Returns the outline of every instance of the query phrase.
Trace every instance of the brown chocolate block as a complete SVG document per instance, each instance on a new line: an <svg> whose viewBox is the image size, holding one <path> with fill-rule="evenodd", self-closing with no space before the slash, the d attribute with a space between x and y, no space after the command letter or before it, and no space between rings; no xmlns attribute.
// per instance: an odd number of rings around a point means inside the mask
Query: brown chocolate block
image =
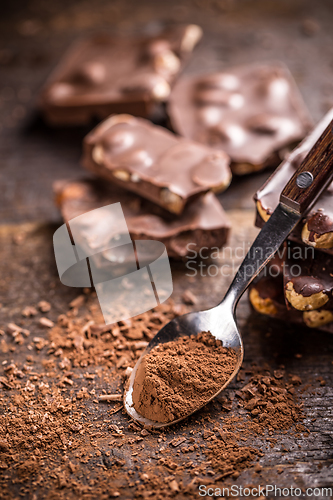
<svg viewBox="0 0 333 500"><path fill-rule="evenodd" d="M257 212L257 218L256 225L262 227L264 223L270 216L278 204L281 191L312 147L333 118L333 107L324 117L309 135L292 152L281 164L267 181L263 187L256 193L255 197ZM333 254L333 182L329 187L324 191L309 213L305 217L302 222L291 235L291 238L298 242L302 241L307 244L327 252Z"/></svg>
<svg viewBox="0 0 333 500"><path fill-rule="evenodd" d="M168 109L171 123L175 131L183 136L226 151L232 159L232 171L239 175L245 174L279 164L280 155L286 147L302 139L311 127L311 121L306 107L295 83L287 68L279 63L274 64L257 64L234 68L216 74L184 78L176 84L171 94Z"/></svg>
<svg viewBox="0 0 333 500"><path fill-rule="evenodd" d="M328 309L321 309L302 311L296 309L292 307L287 308L284 295L283 278L283 274L276 273L276 267L271 271L271 264L268 264L265 269L265 273L258 278L249 288L249 299L254 309L258 312L287 322L300 323L311 328L317 328L333 334L333 311Z"/></svg>
<svg viewBox="0 0 333 500"><path fill-rule="evenodd" d="M127 115L115 115L104 121L85 137L84 144L83 163L86 168L95 174L138 194L152 201L173 213L180 214L188 202L211 189L215 191L222 191L230 184L231 174L229 167L229 157L222 151L218 152L206 146L176 136L164 128L154 125L146 120Z"/></svg>
<svg viewBox="0 0 333 500"><path fill-rule="evenodd" d="M66 222L86 212L111 204L120 202L124 213L128 229L132 239L151 239L161 241L166 246L169 257L180 258L185 257L189 250L188 245L191 244L190 250L198 251L203 247L207 247L207 251L214 247L221 247L226 243L230 227L228 219L221 205L213 193L208 193L199 198L193 203L188 205L180 217L173 216L156 205L114 185L109 184L99 179L87 179L73 182L69 181L60 181L55 184L56 203L60 208L63 217Z"/></svg>
<svg viewBox="0 0 333 500"><path fill-rule="evenodd" d="M169 28L157 35L131 38L102 35L89 38L74 45L65 56L49 79L40 97L40 106L48 122L58 125L80 125L88 123L94 118L103 119L113 113L125 112L140 116L147 116L153 111L155 103L164 101L168 98L172 84L195 46L202 36L201 27L194 25L180 25Z"/></svg>

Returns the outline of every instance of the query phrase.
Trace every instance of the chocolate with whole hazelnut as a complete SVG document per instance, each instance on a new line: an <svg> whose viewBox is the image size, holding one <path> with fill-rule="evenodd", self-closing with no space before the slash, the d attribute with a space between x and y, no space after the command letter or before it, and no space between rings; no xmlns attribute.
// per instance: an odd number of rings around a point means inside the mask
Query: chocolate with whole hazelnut
<svg viewBox="0 0 333 500"><path fill-rule="evenodd" d="M249 297L251 304L256 311L262 314L278 318L288 322L301 323L311 328L316 328L333 333L332 287L333 283L332 273L333 267L332 257L319 252L309 247L295 245L289 246L285 244L279 250L272 261L268 263L263 273L249 288ZM306 254L307 250L317 253L314 258Z"/></svg>
<svg viewBox="0 0 333 500"><path fill-rule="evenodd" d="M93 119L103 119L112 113L126 112L139 116L147 116L154 111L155 104L168 99L172 85L202 34L201 28L196 25L181 25L170 27L153 36L126 37L103 35L94 36L76 43L63 58L49 79L40 96L40 106L47 121L52 124L61 125L80 125L89 123Z"/></svg>
<svg viewBox="0 0 333 500"><path fill-rule="evenodd" d="M179 80L172 91L168 106L169 115L173 129L183 136L227 152L232 161L232 169L235 174L240 175L260 170L268 166L277 166L283 157L286 148L302 139L310 129L312 122L304 102L290 73L284 65L278 63L274 64L253 64L241 67L231 68L219 73L184 78Z"/></svg>
<svg viewBox="0 0 333 500"><path fill-rule="evenodd" d="M100 124L84 138L83 164L88 170L101 177L128 190L140 195L174 214L181 214L188 203L211 189L216 192L223 191L229 185L231 178L228 155L222 151L216 151L212 148L177 136L167 130L141 118L136 118L130 115L121 114L112 116Z"/></svg>
<svg viewBox="0 0 333 500"><path fill-rule="evenodd" d="M284 279L284 293L288 304L298 310L305 311L311 311L321 309L333 310L333 259L331 256L307 246L289 242L286 249L283 269Z"/></svg>

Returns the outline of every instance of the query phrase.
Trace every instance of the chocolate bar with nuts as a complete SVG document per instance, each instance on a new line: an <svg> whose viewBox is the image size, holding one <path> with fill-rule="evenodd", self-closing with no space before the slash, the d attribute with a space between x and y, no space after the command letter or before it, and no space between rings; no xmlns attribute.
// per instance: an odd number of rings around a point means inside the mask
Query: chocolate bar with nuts
<svg viewBox="0 0 333 500"><path fill-rule="evenodd" d="M78 216L104 206L120 202L131 238L135 240L142 239L149 239L161 241L166 247L169 257L180 258L185 257L190 250L198 251L204 246L208 251L214 247L220 248L226 243L230 227L228 219L221 205L213 193L208 193L199 198L193 203L188 205L181 216L176 217L150 202L127 191L98 179L87 179L79 181L58 181L54 186L56 201L66 222ZM95 211L97 219L89 222L98 225L98 215ZM112 233L108 236L112 239Z"/></svg>
<svg viewBox="0 0 333 500"><path fill-rule="evenodd" d="M281 164L255 196L257 215L256 225L262 227L265 221L267 221L279 202L280 193L299 165L316 142L333 118L333 107L324 117L314 129L302 142ZM302 241L307 244L331 254L333 254L333 182L328 187L321 195L316 203L291 235L291 239L300 242Z"/></svg>
<svg viewBox="0 0 333 500"><path fill-rule="evenodd" d="M168 111L173 129L183 136L224 151L231 157L233 173L240 175L260 170L268 166L277 166L282 158L286 148L302 139L310 129L312 123L306 107L295 83L287 68L280 64L255 64L234 68L214 74L183 78L175 86L171 94L168 106Z"/></svg>
<svg viewBox="0 0 333 500"><path fill-rule="evenodd" d="M287 302L296 309L302 311L311 311L321 309L333 309L333 257L311 247L300 244L289 242L286 247L283 270L284 278L284 292Z"/></svg>
<svg viewBox="0 0 333 500"><path fill-rule="evenodd" d="M146 198L173 213L178 214L182 213L188 202L212 189L217 192L223 190L230 184L231 174L229 167L229 157L222 151L215 151L211 148L177 136L165 129L155 125L146 120L128 115L115 115L100 124L90 133L85 137L83 151L83 165L95 174L138 194Z"/></svg>
<svg viewBox="0 0 333 500"><path fill-rule="evenodd" d="M333 310L322 308L306 310L302 311L293 307L287 307L284 292L284 278L281 266L278 273L275 264L269 263L266 267L264 272L254 283L250 285L249 292L250 303L257 312L288 322L300 323L311 328L317 328L328 332L333 333Z"/></svg>
<svg viewBox="0 0 333 500"><path fill-rule="evenodd" d="M156 104L168 98L172 84L195 46L202 36L202 29L196 25L180 25L166 29L157 35L128 38L103 35L96 36L77 43L67 54L51 76L40 96L40 106L48 122L57 125L80 125L89 123L93 119L104 119L112 113L125 112L140 116L147 116L152 113Z"/></svg>

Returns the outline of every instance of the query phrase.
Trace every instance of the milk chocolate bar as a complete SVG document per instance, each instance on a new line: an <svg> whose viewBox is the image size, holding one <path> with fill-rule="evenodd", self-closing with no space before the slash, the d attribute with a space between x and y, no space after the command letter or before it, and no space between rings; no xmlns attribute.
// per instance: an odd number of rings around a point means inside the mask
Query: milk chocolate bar
<svg viewBox="0 0 333 500"><path fill-rule="evenodd" d="M333 257L311 247L300 244L289 242L286 247L283 270L284 278L284 293L288 303L296 309L302 311L311 311L321 309L333 309Z"/></svg>
<svg viewBox="0 0 333 500"><path fill-rule="evenodd" d="M257 215L256 225L262 227L273 212L279 201L280 194L283 188L294 173L296 169L314 145L324 130L333 119L333 107L324 117L314 129L302 142L281 164L255 196ZM333 183L331 183L327 189L323 192L311 210L304 218L302 223L298 225L295 231L291 234L291 238L298 242L303 242L316 248L324 251L333 254Z"/></svg>
<svg viewBox="0 0 333 500"><path fill-rule="evenodd" d="M98 179L88 179L77 181L58 181L54 186L56 201L66 222L82 214L107 205L120 202L131 238L135 240L144 239L160 240L166 246L169 257L180 258L185 257L190 250L198 251L203 247L207 248L207 252L214 247L221 247L226 243L230 227L229 221L221 205L213 193L208 193L197 199L194 203L187 205L183 213L180 217L173 216L158 206L146 200L127 191Z"/></svg>
<svg viewBox="0 0 333 500"><path fill-rule="evenodd" d="M95 174L138 194L150 200L175 214L181 214L187 203L211 189L215 191L222 191L230 184L231 174L229 167L229 157L222 151L215 151L211 148L176 136L164 128L154 125L146 120L128 115L114 115L99 125L84 139L83 154L83 165Z"/></svg>
<svg viewBox="0 0 333 500"><path fill-rule="evenodd" d="M201 27L194 25L173 26L155 36L149 36L130 38L102 35L93 37L75 44L51 76L40 96L40 106L48 123L59 125L80 125L88 123L94 118L103 119L113 113L125 112L140 116L147 116L153 111L155 103L168 99L171 86L195 46L202 36Z"/></svg>
<svg viewBox="0 0 333 500"><path fill-rule="evenodd" d="M303 138L311 127L311 119L293 78L285 66L278 64L270 65L256 64L233 68L215 74L184 78L177 82L171 94L168 106L168 111L173 129L181 135L226 152L232 158L232 172L241 175L260 170L268 166L277 166L281 160L286 147Z"/></svg>
<svg viewBox="0 0 333 500"><path fill-rule="evenodd" d="M254 309L259 313L283 320L283 321L303 324L311 328L317 328L333 334L333 311L328 309L319 309L302 311L291 307L287 307L285 302L283 282L283 273L276 273L276 266L272 270L270 262L266 267L264 273L249 287L249 296L250 302Z"/></svg>

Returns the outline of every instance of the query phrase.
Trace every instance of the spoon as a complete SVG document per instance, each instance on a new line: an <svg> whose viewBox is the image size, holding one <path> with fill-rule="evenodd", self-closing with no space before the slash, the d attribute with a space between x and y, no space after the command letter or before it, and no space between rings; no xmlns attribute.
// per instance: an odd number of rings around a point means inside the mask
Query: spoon
<svg viewBox="0 0 333 500"><path fill-rule="evenodd" d="M333 175L333 119L282 191L279 204L258 235L239 268L222 302L212 309L199 312L194 312L175 318L162 328L150 342L133 369L124 394L124 406L127 413L135 420L142 424L157 428L166 427L187 418L189 414L170 422L164 423L157 422L144 417L137 412L133 405L133 386L136 374L144 356L159 344L176 340L182 336L197 335L201 332L208 331L217 339L222 341L224 347L235 349L237 356L237 364L229 379L220 387L218 391L190 413L198 410L214 398L230 383L241 367L244 352L242 339L237 327L235 316L236 307L239 300L250 284L273 256L280 246L332 179Z"/></svg>

